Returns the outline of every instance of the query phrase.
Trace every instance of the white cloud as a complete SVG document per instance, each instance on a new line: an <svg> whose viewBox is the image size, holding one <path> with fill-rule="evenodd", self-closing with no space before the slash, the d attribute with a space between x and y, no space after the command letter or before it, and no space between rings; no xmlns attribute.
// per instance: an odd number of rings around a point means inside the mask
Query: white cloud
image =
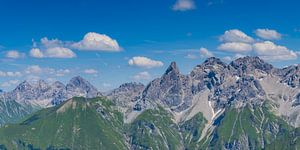
<svg viewBox="0 0 300 150"><path fill-rule="evenodd" d="M40 43L35 43L34 41L34 49L33 47L30 51L30 55L31 57L40 58L72 58L76 57L76 55L71 49L67 48L70 42L64 42L57 39L50 39L50 40L46 37L45 37L40 40Z"/></svg>
<svg viewBox="0 0 300 150"><path fill-rule="evenodd" d="M235 42L250 43L254 42L254 39L243 32L237 29L233 29L231 30L225 31L225 33L219 37L220 41L225 42Z"/></svg>
<svg viewBox="0 0 300 150"><path fill-rule="evenodd" d="M116 52L121 51L121 47L119 45L117 41L104 34L101 34L93 32L90 32L86 34L82 40L76 43L74 43L70 46L73 48L81 50L98 51Z"/></svg>
<svg viewBox="0 0 300 150"><path fill-rule="evenodd" d="M51 78L47 78L46 81L46 82L51 83L53 83L57 81L57 79L53 78L49 77Z"/></svg>
<svg viewBox="0 0 300 150"><path fill-rule="evenodd" d="M32 57L39 58L43 58L44 56L43 52L38 48L34 48L30 50L30 56Z"/></svg>
<svg viewBox="0 0 300 150"><path fill-rule="evenodd" d="M173 5L172 9L175 11L184 11L196 9L196 6L194 0L177 0L175 4Z"/></svg>
<svg viewBox="0 0 300 150"><path fill-rule="evenodd" d="M197 55L192 54L188 54L184 57L190 59L197 59L198 58Z"/></svg>
<svg viewBox="0 0 300 150"><path fill-rule="evenodd" d="M243 58L241 57L246 57L248 55L239 54L235 54L234 57L234 59Z"/></svg>
<svg viewBox="0 0 300 150"><path fill-rule="evenodd" d="M23 53L21 53L16 50L11 50L7 52L6 55L7 58L17 59L20 58L25 57L25 54Z"/></svg>
<svg viewBox="0 0 300 150"><path fill-rule="evenodd" d="M256 43L253 46L253 48L254 50L257 55L266 60L275 61L286 60L290 60L297 59L297 53L293 51L288 49L287 47L283 46L277 45L270 41L264 41L266 42Z"/></svg>
<svg viewBox="0 0 300 150"><path fill-rule="evenodd" d="M19 82L19 80L8 80L10 81L3 82L1 85L1 87L10 87L14 85L17 85Z"/></svg>
<svg viewBox="0 0 300 150"><path fill-rule="evenodd" d="M61 47L50 47L43 51L37 48L34 48L30 50L30 55L31 57L40 58L47 58L45 57L50 58L72 58L76 57L76 54L71 50L67 48Z"/></svg>
<svg viewBox="0 0 300 150"><path fill-rule="evenodd" d="M128 62L128 64L131 66L136 66L138 67L149 68L147 69L152 68L159 67L163 66L163 62L155 60L153 60L149 58L140 56L138 56L131 58Z"/></svg>
<svg viewBox="0 0 300 150"><path fill-rule="evenodd" d="M28 66L24 71L26 74L36 77L35 75L49 75L53 77L54 76L58 77L62 77L66 75L71 73L72 72L68 69L56 69L47 67L43 68L38 65L30 65L32 66Z"/></svg>
<svg viewBox="0 0 300 150"><path fill-rule="evenodd" d="M151 75L149 73L145 71L146 72L141 72L133 76L133 79L138 81L143 80L150 80L151 79Z"/></svg>
<svg viewBox="0 0 300 150"><path fill-rule="evenodd" d="M30 74L38 74L42 73L43 69L38 65L33 65L28 67L27 67L25 71L25 73Z"/></svg>
<svg viewBox="0 0 300 150"><path fill-rule="evenodd" d="M40 41L42 45L43 46L47 48L50 48L53 47L51 48L56 47L63 47L64 43L64 42L57 39L50 39L50 40L46 37L45 37L40 40Z"/></svg>
<svg viewBox="0 0 300 150"><path fill-rule="evenodd" d="M54 48L50 48L46 49L44 57L45 56L51 58L72 58L76 57L76 54L71 50L67 48L61 47L52 47Z"/></svg>
<svg viewBox="0 0 300 150"><path fill-rule="evenodd" d="M229 62L233 60L232 57L228 56L226 56L221 59L227 62Z"/></svg>
<svg viewBox="0 0 300 150"><path fill-rule="evenodd" d="M228 43L224 43L219 46L218 49L221 50L225 51L230 52L245 53L253 51L252 50L252 45L247 43L235 42L230 42Z"/></svg>
<svg viewBox="0 0 300 150"><path fill-rule="evenodd" d="M7 71L8 72L3 71L0 71L0 77L18 77L22 76L21 72L17 72L19 71L15 72Z"/></svg>
<svg viewBox="0 0 300 150"><path fill-rule="evenodd" d="M261 38L267 40L277 40L281 39L282 35L275 30L265 29L257 29L255 32L256 35Z"/></svg>
<svg viewBox="0 0 300 150"><path fill-rule="evenodd" d="M65 75L70 73L71 71L68 69L60 69L58 70L54 70L56 76L60 77L65 76Z"/></svg>
<svg viewBox="0 0 300 150"><path fill-rule="evenodd" d="M97 70L93 69L86 69L85 68L84 73L89 74L97 74L99 72Z"/></svg>
<svg viewBox="0 0 300 150"><path fill-rule="evenodd" d="M204 48L200 48L200 56L203 57L213 57L214 56L213 53L208 50L209 49Z"/></svg>

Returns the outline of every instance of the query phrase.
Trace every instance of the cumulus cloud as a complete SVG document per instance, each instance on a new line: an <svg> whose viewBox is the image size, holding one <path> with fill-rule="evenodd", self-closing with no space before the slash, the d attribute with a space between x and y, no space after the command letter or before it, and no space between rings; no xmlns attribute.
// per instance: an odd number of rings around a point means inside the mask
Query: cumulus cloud
<svg viewBox="0 0 300 150"><path fill-rule="evenodd" d="M57 39L49 39L46 37L45 37L40 40L40 43L35 43L34 41L34 49L33 47L30 51L30 56L36 58L72 58L76 57L76 55L71 49L67 48L70 42L64 42Z"/></svg>
<svg viewBox="0 0 300 150"><path fill-rule="evenodd" d="M52 47L54 48L50 48L46 49L44 56L51 58L72 58L76 57L76 54L71 50L67 48L61 47Z"/></svg>
<svg viewBox="0 0 300 150"><path fill-rule="evenodd" d="M187 54L185 57L185 58L190 59L197 59L198 58L197 55L191 54Z"/></svg>
<svg viewBox="0 0 300 150"><path fill-rule="evenodd" d="M25 54L20 52L16 50L9 50L11 51L7 51L6 56L8 58L16 59L20 58L25 57Z"/></svg>
<svg viewBox="0 0 300 150"><path fill-rule="evenodd" d="M63 47L65 44L66 43L62 41L57 39L49 39L46 37L45 37L40 40L40 41L42 45L43 46L47 48L54 47Z"/></svg>
<svg viewBox="0 0 300 150"><path fill-rule="evenodd" d="M40 58L72 58L76 57L76 55L71 49L62 47L50 47L43 51L38 48L34 48L30 50L30 55L31 57Z"/></svg>
<svg viewBox="0 0 300 150"><path fill-rule="evenodd" d="M205 58L206 57L213 57L214 56L213 53L208 50L209 49L204 48L200 48L200 56Z"/></svg>
<svg viewBox="0 0 300 150"><path fill-rule="evenodd" d="M22 73L17 71L15 72L10 71L4 72L6 71L0 71L0 77L18 77L22 76Z"/></svg>
<svg viewBox="0 0 300 150"><path fill-rule="evenodd" d="M32 57L39 58L43 58L44 56L43 52L38 48L32 48L30 51L30 56Z"/></svg>
<svg viewBox="0 0 300 150"><path fill-rule="evenodd" d="M53 70L55 74L55 76L61 77L67 75L65 74L69 74L71 71L68 69L64 69L54 70L53 68Z"/></svg>
<svg viewBox="0 0 300 150"><path fill-rule="evenodd" d="M38 65L31 65L26 68L24 72L27 74L34 75L39 75L44 74L51 75L59 77L66 76L64 75L68 74L72 72L68 69L56 69L47 67L43 68Z"/></svg>
<svg viewBox="0 0 300 150"><path fill-rule="evenodd" d="M226 56L221 59L227 62L229 62L233 60L232 57L228 56Z"/></svg>
<svg viewBox="0 0 300 150"><path fill-rule="evenodd" d="M284 46L278 45L270 41L262 41L255 40L246 34L239 30L235 29L227 31L225 31L224 35L223 35L219 37L220 41L224 42L216 49L220 50L235 53L235 56L226 57L227 60L234 59L234 58L243 57L246 55L254 55L258 56L267 61L280 61L297 59L299 55L298 53L292 50L291 50ZM276 40L281 39L282 35L275 30L265 29L257 29L256 31L255 29L255 34L262 39L272 40Z"/></svg>
<svg viewBox="0 0 300 150"><path fill-rule="evenodd" d="M255 32L256 35L261 38L267 40L277 40L281 39L282 35L275 30L265 29L257 29Z"/></svg>
<svg viewBox="0 0 300 150"><path fill-rule="evenodd" d="M256 54L264 59L272 61L285 60L290 60L297 59L298 56L296 52L293 51L288 49L287 47L283 46L277 45L270 41L264 41L266 42L255 43L253 46L253 48Z"/></svg>
<svg viewBox="0 0 300 150"><path fill-rule="evenodd" d="M151 75L149 73L145 71L146 72L141 72L133 76L133 79L138 81L143 80L150 80L151 79Z"/></svg>
<svg viewBox="0 0 300 150"><path fill-rule="evenodd" d="M29 66L25 69L25 73L30 74L38 74L42 73L43 69L38 65L31 65L33 66Z"/></svg>
<svg viewBox="0 0 300 150"><path fill-rule="evenodd" d="M149 58L140 56L138 56L131 58L128 62L128 64L131 66L136 66L138 67L149 68L147 69L152 68L159 67L163 66L163 62L155 60L153 60Z"/></svg>
<svg viewBox="0 0 300 150"><path fill-rule="evenodd" d="M231 52L244 53L251 52L252 50L252 45L247 43L237 42L231 42L227 43L224 43L220 45L217 49L219 50L228 51L226 52Z"/></svg>
<svg viewBox="0 0 300 150"><path fill-rule="evenodd" d="M172 9L175 11L186 11L196 9L196 6L194 0L177 0L175 4L173 5Z"/></svg>
<svg viewBox="0 0 300 150"><path fill-rule="evenodd" d="M101 51L116 52L121 51L121 47L119 45L117 41L106 35L93 32L88 32L81 41L77 42L72 44L71 47L80 50L99 51Z"/></svg>
<svg viewBox="0 0 300 150"><path fill-rule="evenodd" d="M1 87L10 87L14 85L17 85L19 82L19 80L8 80L10 81L6 81L1 84Z"/></svg>
<svg viewBox="0 0 300 150"><path fill-rule="evenodd" d="M97 74L99 72L97 70L93 69L86 69L85 68L84 73L89 74Z"/></svg>
<svg viewBox="0 0 300 150"><path fill-rule="evenodd" d="M225 31L225 33L219 37L219 40L223 42L233 42L246 43L250 43L254 42L254 39L243 32L237 29L233 29L231 30Z"/></svg>

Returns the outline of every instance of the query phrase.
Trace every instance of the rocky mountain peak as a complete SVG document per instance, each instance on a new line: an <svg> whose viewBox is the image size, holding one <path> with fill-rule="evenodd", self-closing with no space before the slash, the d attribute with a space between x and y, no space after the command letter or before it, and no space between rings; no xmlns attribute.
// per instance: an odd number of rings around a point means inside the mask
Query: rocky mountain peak
<svg viewBox="0 0 300 150"><path fill-rule="evenodd" d="M24 91L32 88L31 84L27 81L26 80L22 82L15 88L14 92L15 91Z"/></svg>
<svg viewBox="0 0 300 150"><path fill-rule="evenodd" d="M238 75L247 74L253 74L255 70L259 70L264 72L267 73L271 73L273 66L271 64L267 63L263 60L256 56L256 57L247 56L245 57L239 58L234 61L233 60L230 64L230 66L237 70Z"/></svg>
<svg viewBox="0 0 300 150"><path fill-rule="evenodd" d="M50 87L48 83L46 81L42 80L38 80L36 84L32 86L35 86L35 88L39 89L42 90L40 89L45 89Z"/></svg>
<svg viewBox="0 0 300 150"><path fill-rule="evenodd" d="M79 85L83 84L87 84L89 82L80 76L76 76L72 78L69 82L69 84Z"/></svg>
<svg viewBox="0 0 300 150"><path fill-rule="evenodd" d="M77 77L73 77L69 82L66 87L67 93L70 98L75 95L78 96L82 96L90 98L95 97L98 95L98 91L93 85L83 78L79 76L75 76Z"/></svg>
<svg viewBox="0 0 300 150"><path fill-rule="evenodd" d="M176 74L180 74L179 68L177 66L176 62L171 62L171 63L167 69L165 73L165 75L172 73Z"/></svg>
<svg viewBox="0 0 300 150"><path fill-rule="evenodd" d="M300 85L300 65L291 65L293 66L286 67L282 69L277 69L277 75L278 75L282 78L281 82L284 83L285 83L293 88L299 87Z"/></svg>
<svg viewBox="0 0 300 150"><path fill-rule="evenodd" d="M131 83L125 83L121 85L117 88L108 93L107 96L108 98L113 100L117 105L123 107L128 108L132 105L131 103L137 100L140 96L145 87L143 84L134 82L129 82Z"/></svg>
<svg viewBox="0 0 300 150"><path fill-rule="evenodd" d="M226 66L226 64L222 61L221 60L221 59L215 57L211 57L207 59L206 59L202 65L207 66L212 66L217 65Z"/></svg>
<svg viewBox="0 0 300 150"><path fill-rule="evenodd" d="M52 87L61 88L59 87L63 87L66 86L62 83L58 81L54 81L56 82L52 83Z"/></svg>
<svg viewBox="0 0 300 150"><path fill-rule="evenodd" d="M130 89L139 88L144 88L144 85L142 83L132 82L128 82L130 83L125 83L119 86L119 89L127 88L126 89L128 88Z"/></svg>
<svg viewBox="0 0 300 150"><path fill-rule="evenodd" d="M72 78L66 86L62 83L58 81L54 82L55 83L50 84L43 80L27 81L26 80L19 84L13 91L7 92L5 94L5 99L12 100L14 100L18 102L32 102L39 105L43 107L46 107L59 104L64 101L75 96L80 96L90 98L96 97L102 94L98 93L97 89L85 79L79 76Z"/></svg>

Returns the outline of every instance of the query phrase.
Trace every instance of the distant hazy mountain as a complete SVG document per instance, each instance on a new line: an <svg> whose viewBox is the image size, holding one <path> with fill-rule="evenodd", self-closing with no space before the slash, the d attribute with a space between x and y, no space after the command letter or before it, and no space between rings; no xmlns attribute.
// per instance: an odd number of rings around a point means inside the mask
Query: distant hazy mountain
<svg viewBox="0 0 300 150"><path fill-rule="evenodd" d="M48 83L43 80L40 80L35 82L31 82L25 81L21 83L12 91L3 94L5 99L10 100L14 100L20 103L30 103L43 107L48 107L56 105L66 100L75 96L81 96L90 98L95 97L99 94L96 88L92 85L86 80L79 76L72 78L65 86L62 82L57 81L51 84Z"/></svg>
<svg viewBox="0 0 300 150"><path fill-rule="evenodd" d="M294 149L300 149L300 128L300 65L294 65L284 68L276 68L257 57L248 57L240 58L228 64L224 63L220 59L212 57L197 66L187 75L182 74L174 61L160 78L155 79L145 86L138 83L126 83L106 94L104 98L87 99L83 98L74 98L64 103L64 101L75 96L92 97L103 96L91 84L79 77L75 77L65 86L59 82L49 85L41 81L34 85L24 82L11 92L3 93L6 99L14 100L19 104L27 103L32 104L40 104L37 106L52 106L58 104L57 106L41 110L25 121L16 125L9 125L0 129L0 144L9 149L15 149L19 147L49 148L92 149L165 149ZM113 139L109 134L114 135ZM70 138L65 138L67 134Z"/></svg>
<svg viewBox="0 0 300 150"><path fill-rule="evenodd" d="M34 82L25 81L21 83L13 90L9 92L4 92L0 93L0 113L0 125L7 123L12 123L21 119L22 119L29 114L33 112L42 108L51 107L59 104L75 96L80 96L89 98L96 97L101 95L101 93L97 91L97 89L86 80L81 77L77 76L77 77L72 78L66 86L62 83L57 81L51 84L41 80Z"/></svg>

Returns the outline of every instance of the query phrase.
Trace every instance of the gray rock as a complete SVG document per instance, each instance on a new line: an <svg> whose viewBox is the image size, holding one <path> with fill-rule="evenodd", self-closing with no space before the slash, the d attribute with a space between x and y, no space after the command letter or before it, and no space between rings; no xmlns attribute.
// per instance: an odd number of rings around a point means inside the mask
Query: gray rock
<svg viewBox="0 0 300 150"><path fill-rule="evenodd" d="M172 62L171 64L161 78L158 78L150 82L146 87L142 94L142 100L145 101L156 101L171 108L171 109L176 111L180 111L184 110L190 106L192 101L191 81L189 76L187 76L180 74L179 70L175 62Z"/></svg>
<svg viewBox="0 0 300 150"><path fill-rule="evenodd" d="M69 98L71 98L75 96L81 96L85 97L90 98L96 97L98 94L98 90L91 84L86 80L79 76L75 76L77 77L72 78L66 86L67 96Z"/></svg>
<svg viewBox="0 0 300 150"><path fill-rule="evenodd" d="M81 96L90 98L95 97L99 95L101 95L94 86L84 79L78 76L71 79L67 86L66 86L62 83L57 81L52 84L49 84L42 80L36 81L38 82L33 82L31 83L27 81L25 81L21 83L13 90L9 92L3 93L3 97L8 100L14 100L19 103L29 103L33 102L38 105L41 105L42 107L60 104L62 102L66 100L75 96Z"/></svg>
<svg viewBox="0 0 300 150"><path fill-rule="evenodd" d="M255 57L245 56L247 57L239 58L236 60L231 62L230 65L233 69L232 71L237 75L241 76L245 75L254 74L255 71L258 70L268 74L272 72L273 68L273 66L272 65L265 62L261 59L259 57Z"/></svg>
<svg viewBox="0 0 300 150"><path fill-rule="evenodd" d="M281 83L285 83L290 86L290 87L295 88L299 87L300 83L300 65L291 65L293 66L286 67L282 69L278 69L276 73L282 78Z"/></svg>
<svg viewBox="0 0 300 150"><path fill-rule="evenodd" d="M210 89L211 90L214 86L218 86L224 83L225 76L230 73L226 64L219 59L214 57L210 57L212 58L209 58L202 64L195 67L189 75L192 80L192 90L193 94L195 94L201 91L206 88Z"/></svg>
<svg viewBox="0 0 300 150"><path fill-rule="evenodd" d="M130 107L131 103L136 101L140 98L141 94L143 91L145 87L143 84L139 83L126 83L119 86L119 87L113 90L106 95L109 99L113 100L118 106L125 107L127 108Z"/></svg>

